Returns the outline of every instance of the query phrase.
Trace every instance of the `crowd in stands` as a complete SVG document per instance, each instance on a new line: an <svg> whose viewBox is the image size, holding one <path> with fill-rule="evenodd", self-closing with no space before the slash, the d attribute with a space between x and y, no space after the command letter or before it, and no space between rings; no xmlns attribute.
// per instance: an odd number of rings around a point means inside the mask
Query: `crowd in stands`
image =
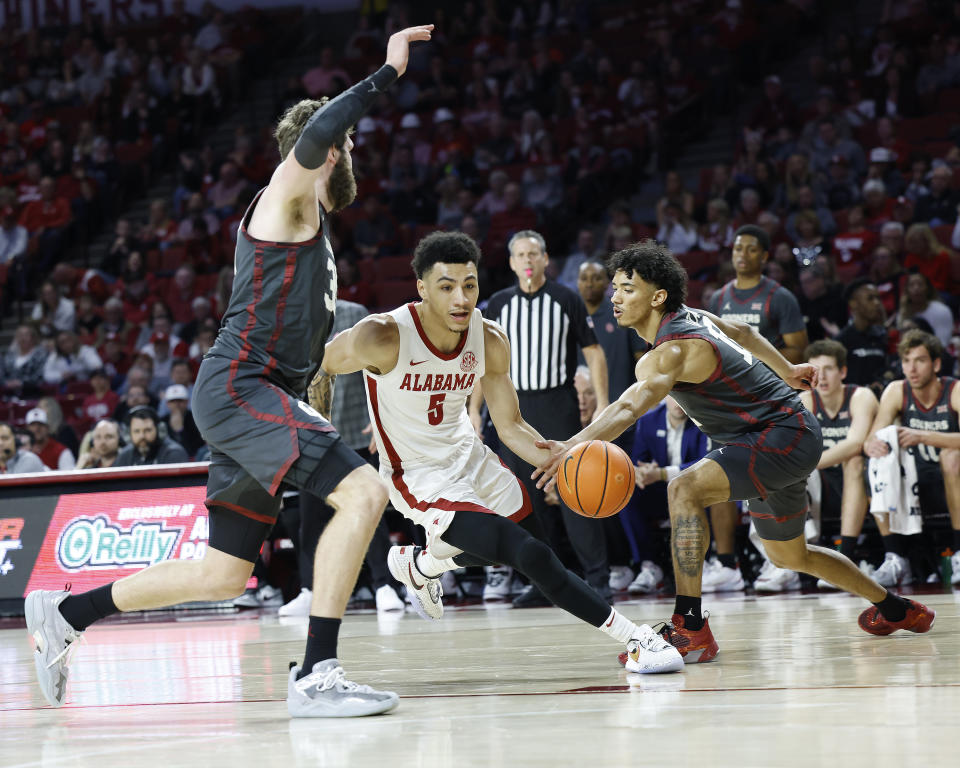
<svg viewBox="0 0 960 768"><path fill-rule="evenodd" d="M797 295L810 339L844 338L855 300L843 288L856 278L870 278L880 297L885 357L870 383L878 390L899 374L896 347L901 332L916 327L935 333L945 347L941 374L957 373L960 266L960 2L879 3L872 26L833 34L807 62L812 94L776 75L775 48L813 25L816 3L700 0L642 4L528 0L519 3L473 2L436 9L433 41L413 49L407 73L355 127L353 159L359 190L357 203L333 218L340 297L377 310L416 297L409 261L414 244L429 231L454 228L472 235L482 247L481 293L485 297L512 281L505 242L518 230L537 229L549 244L551 276L575 289L580 265L647 236L667 243L691 274L689 304L701 306L734 275L730 254L735 228L756 223L771 236L766 274ZM253 11L228 17L210 4L198 19L173 0L173 13L154 25L119 28L87 15L80 26L0 31L0 281L8 313L19 298L37 300L0 359L0 420L29 427L30 439L46 446L26 416L42 408L49 434L79 456L78 436L103 428L97 455L117 456L115 445L129 439L129 412L148 406L158 437L169 436L193 459L205 454L187 405L198 362L213 342L233 284L232 255L243 213L279 161L268 124L237 129L231 151L220 155L203 137L224 100L241 98L237 74L266 38ZM413 21L406 6L393 3L385 14L362 17L343 48L323 47L314 67L286 83L276 102L276 114L302 98L334 95L380 65L388 33ZM728 161L702 169L694 185L670 168L681 141L710 129L712 117L738 108L745 117ZM144 221L118 215L123 199L144 192L152 171L172 163L178 180L172 197L154 199ZM103 226L115 233L102 263L77 268L74 251ZM735 82L760 91L754 110L735 103L746 93ZM650 178L663 178L659 195L636 195ZM103 466L104 458L86 456L83 466Z"/></svg>

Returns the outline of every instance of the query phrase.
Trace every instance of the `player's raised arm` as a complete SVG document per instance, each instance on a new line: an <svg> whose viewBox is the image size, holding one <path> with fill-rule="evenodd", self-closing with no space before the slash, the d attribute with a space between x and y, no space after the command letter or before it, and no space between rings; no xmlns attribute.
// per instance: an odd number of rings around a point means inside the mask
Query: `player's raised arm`
<svg viewBox="0 0 960 768"><path fill-rule="evenodd" d="M634 424L641 416L654 407L669 393L682 374L691 372L684 369L697 364L701 343L672 343L668 342L649 351L637 362L636 369L637 382L625 390L618 399L605 408L592 423L566 441L545 441L537 443L537 447L549 449L550 459L540 463L531 477L539 479L537 485L542 488L555 474L563 456L570 447L586 440L613 440ZM707 371L707 376L717 362L713 358ZM704 342L701 347L709 349L708 345Z"/></svg>
<svg viewBox="0 0 960 768"><path fill-rule="evenodd" d="M399 352L399 331L395 321L387 315L376 314L367 316L351 328L339 334L327 343L324 354L321 373L333 375L346 374L366 369L379 375L389 373L396 365Z"/></svg>
<svg viewBox="0 0 960 768"><path fill-rule="evenodd" d="M485 373L481 380L483 391L492 421L503 444L525 461L535 466L550 458L550 452L535 445L544 442L539 432L526 422L520 413L517 392L509 376L510 348L505 332L493 322L484 320Z"/></svg>
<svg viewBox="0 0 960 768"><path fill-rule="evenodd" d="M433 24L403 29L389 37L385 64L376 72L342 93L316 112L307 124L292 150L282 161L271 179L267 195L275 201L292 200L311 192L316 181L318 171L329 159L336 163L337 144L374 103L378 93L385 91L393 82L405 72L409 57L409 47L412 42L430 40Z"/></svg>
<svg viewBox="0 0 960 768"><path fill-rule="evenodd" d="M793 364L753 327L738 321L726 320L704 311L697 310L704 316L714 323L727 336L769 367L777 375L793 388L798 390L811 389L816 386L819 376L817 367L807 363Z"/></svg>

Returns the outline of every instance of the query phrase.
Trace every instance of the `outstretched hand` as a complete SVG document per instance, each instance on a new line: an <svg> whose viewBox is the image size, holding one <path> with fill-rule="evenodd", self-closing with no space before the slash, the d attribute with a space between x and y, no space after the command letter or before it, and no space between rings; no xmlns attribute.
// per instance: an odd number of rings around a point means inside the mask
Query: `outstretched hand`
<svg viewBox="0 0 960 768"><path fill-rule="evenodd" d="M427 41L431 39L431 33L434 28L433 24L407 28L399 31L390 36L387 46L386 63L395 68L399 77L405 73L408 64L410 43L417 41Z"/></svg>
<svg viewBox="0 0 960 768"><path fill-rule="evenodd" d="M549 440L539 440L535 442L536 447L550 452L550 457L538 466L531 475L531 479L536 480L536 487L548 490L555 485L555 476L559 468L561 461L571 446L564 442Z"/></svg>
<svg viewBox="0 0 960 768"><path fill-rule="evenodd" d="M811 390L816 388L819 378L819 369L814 365L807 363L793 365L791 373L785 378L785 382L796 390Z"/></svg>

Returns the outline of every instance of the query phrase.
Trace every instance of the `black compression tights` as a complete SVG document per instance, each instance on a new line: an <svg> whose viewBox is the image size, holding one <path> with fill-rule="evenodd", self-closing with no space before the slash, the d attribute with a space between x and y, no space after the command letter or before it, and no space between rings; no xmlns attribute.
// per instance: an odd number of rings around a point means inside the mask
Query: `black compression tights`
<svg viewBox="0 0 960 768"><path fill-rule="evenodd" d="M463 550L465 554L456 556L453 560L461 566L498 563L512 567L526 576L554 604L595 627L600 627L609 617L611 609L601 596L581 579L565 568L549 546L534 537L520 526L504 517L478 512L457 512L453 521L442 536L444 542Z"/></svg>

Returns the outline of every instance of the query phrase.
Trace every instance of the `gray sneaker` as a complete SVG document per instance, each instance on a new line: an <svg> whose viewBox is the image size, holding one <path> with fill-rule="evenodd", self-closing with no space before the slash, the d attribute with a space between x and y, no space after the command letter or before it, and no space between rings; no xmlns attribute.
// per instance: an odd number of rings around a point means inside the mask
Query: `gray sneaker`
<svg viewBox="0 0 960 768"><path fill-rule="evenodd" d="M36 590L28 594L25 601L25 611L28 634L33 638L35 645L34 657L38 680L43 696L52 707L60 707L64 703L69 672L68 660L82 634L74 629L60 613L58 606L70 593L65 590L50 591Z"/></svg>
<svg viewBox="0 0 960 768"><path fill-rule="evenodd" d="M366 685L359 685L346 679L342 668L336 658L316 662L309 676L296 680L301 667L291 664L288 682L287 708L291 717L355 717L385 713L395 708L399 702L398 694L388 691L377 691Z"/></svg>
<svg viewBox="0 0 960 768"><path fill-rule="evenodd" d="M440 578L425 578L416 570L415 559L419 547L407 546L392 546L388 552L387 562L390 573L398 581L405 585L410 602L421 617L430 620L439 620L443 614L443 605L442 600L443 590Z"/></svg>

